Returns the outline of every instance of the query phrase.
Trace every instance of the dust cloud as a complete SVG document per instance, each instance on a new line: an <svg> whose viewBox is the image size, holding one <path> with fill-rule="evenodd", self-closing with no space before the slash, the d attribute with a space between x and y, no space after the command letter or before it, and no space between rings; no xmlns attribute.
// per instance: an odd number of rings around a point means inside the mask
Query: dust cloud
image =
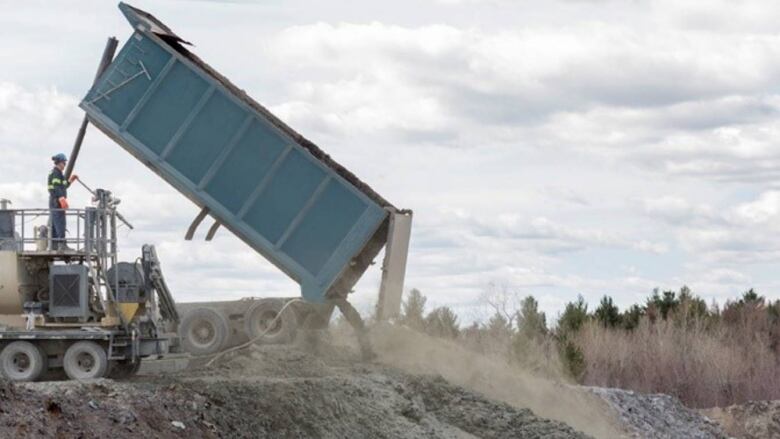
<svg viewBox="0 0 780 439"><path fill-rule="evenodd" d="M516 407L530 409L539 416L563 422L578 430L598 438L611 438L620 437L624 434L617 426L617 421L609 416L610 411L601 399L570 384L563 378L552 380L537 377L498 358L493 358L470 351L454 343L422 334L407 328L391 325L378 325L371 329L372 343L379 357L377 361L413 374L432 374L439 375L452 383L480 393L489 398L504 402Z"/></svg>

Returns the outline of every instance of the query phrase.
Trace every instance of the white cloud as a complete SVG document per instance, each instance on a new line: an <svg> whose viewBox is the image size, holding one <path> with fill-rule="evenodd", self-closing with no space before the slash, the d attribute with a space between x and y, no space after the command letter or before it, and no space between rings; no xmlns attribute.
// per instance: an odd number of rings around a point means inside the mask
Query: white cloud
<svg viewBox="0 0 780 439"><path fill-rule="evenodd" d="M703 294L722 295L754 286L766 290L778 285L769 267L780 255L778 227L780 164L777 78L780 73L780 41L775 28L780 9L775 2L752 0L740 3L658 0L636 1L551 1L530 9L523 2L443 0L397 4L369 2L320 6L259 2L197 2L142 5L158 13L180 34L196 43L196 52L399 206L414 208L416 217L408 284L422 288L434 303L472 307L489 282L502 282L538 296L550 315L581 291L592 302L607 292L623 305L640 300L655 286L677 288L685 282ZM20 4L0 18L10 37L0 41L0 56L15 65L0 73L0 194L27 208L46 203L42 180L53 152L68 151L81 117L76 105L92 74L104 33L130 33L113 5L90 1L88 27L68 3ZM158 243L173 290L188 300L288 293L295 285L224 230L214 243L182 242L183 232L197 212L194 206L95 130L89 131L78 171L90 185L111 188L123 199L122 210L138 228L127 235L123 255L134 256L142 242ZM373 269L359 286L355 300L364 306L373 300L379 276ZM76 204L88 202L85 192L76 187L71 193ZM414 6L414 16L397 12Z"/></svg>
<svg viewBox="0 0 780 439"><path fill-rule="evenodd" d="M775 228L780 226L780 191L775 190L771 190L764 193L755 201L743 204L737 207L736 212L737 216L746 221L752 225L759 225L769 223L769 225Z"/></svg>

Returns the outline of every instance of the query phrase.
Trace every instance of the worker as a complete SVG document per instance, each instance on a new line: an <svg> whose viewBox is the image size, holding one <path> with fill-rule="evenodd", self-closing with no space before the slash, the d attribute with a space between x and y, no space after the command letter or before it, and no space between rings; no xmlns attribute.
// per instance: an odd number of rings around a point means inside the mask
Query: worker
<svg viewBox="0 0 780 439"><path fill-rule="evenodd" d="M66 215L64 210L69 208L67 196L67 190L73 182L79 178L76 174L72 175L66 180L64 173L67 161L66 154L60 153L51 158L54 163L54 167L48 177L48 189L50 196L49 204L50 212L52 246L52 250L70 250L65 241L66 227Z"/></svg>

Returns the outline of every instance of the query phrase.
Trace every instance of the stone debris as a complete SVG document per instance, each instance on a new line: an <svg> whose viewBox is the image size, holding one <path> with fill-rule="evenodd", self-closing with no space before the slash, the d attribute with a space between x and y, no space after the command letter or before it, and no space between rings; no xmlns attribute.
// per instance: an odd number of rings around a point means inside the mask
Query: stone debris
<svg viewBox="0 0 780 439"><path fill-rule="evenodd" d="M651 439L683 438L692 439L725 439L729 437L718 424L694 410L685 407L677 398L663 394L643 394L627 390L590 387L586 387L589 391L601 397L616 414L626 430L626 437L632 438Z"/></svg>

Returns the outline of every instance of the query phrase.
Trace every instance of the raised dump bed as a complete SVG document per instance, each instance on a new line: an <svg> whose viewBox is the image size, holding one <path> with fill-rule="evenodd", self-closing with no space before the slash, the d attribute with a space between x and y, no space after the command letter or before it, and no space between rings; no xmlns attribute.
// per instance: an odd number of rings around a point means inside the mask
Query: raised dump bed
<svg viewBox="0 0 780 439"><path fill-rule="evenodd" d="M112 63L81 103L91 122L174 187L203 209L203 216L210 215L301 285L302 295L311 302L322 303L326 298L345 297L388 240L395 218L405 215L317 147L285 124L184 47L188 44L152 15L122 3L119 7L135 30ZM405 248L401 257L405 269Z"/></svg>

